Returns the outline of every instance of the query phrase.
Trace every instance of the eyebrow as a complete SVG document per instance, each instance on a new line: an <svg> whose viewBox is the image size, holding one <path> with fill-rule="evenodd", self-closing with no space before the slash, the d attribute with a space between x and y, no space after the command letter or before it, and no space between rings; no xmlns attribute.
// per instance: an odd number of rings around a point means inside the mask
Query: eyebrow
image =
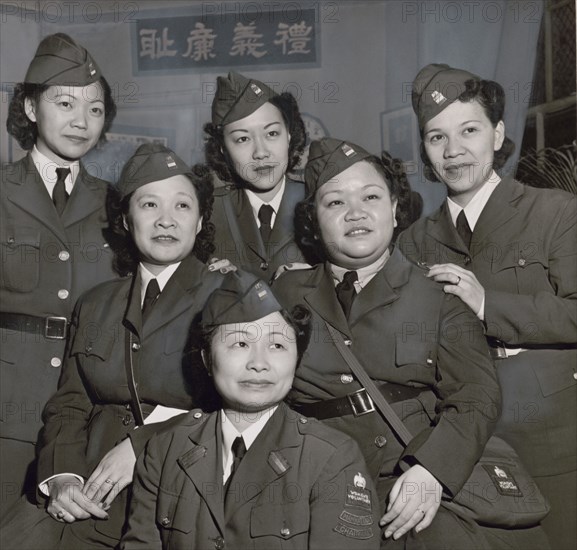
<svg viewBox="0 0 577 550"><path fill-rule="evenodd" d="M461 127L471 123L480 123L483 121L475 119L471 119L463 122L459 125ZM443 132L443 130L438 128L433 128L425 132L425 136L426 135L432 132Z"/></svg>
<svg viewBox="0 0 577 550"><path fill-rule="evenodd" d="M369 183L360 188L360 191L364 191L373 187L377 187L380 191L385 189L379 185L375 183ZM335 190L327 191L321 196L324 197L333 193L340 194L344 194L347 190L345 189L337 189Z"/></svg>
<svg viewBox="0 0 577 550"><path fill-rule="evenodd" d="M228 134L232 134L236 132L249 132L252 130L239 128L239 129L230 130ZM263 127L263 129L267 129L271 126L279 124L280 126L281 122L279 121L275 121L267 124Z"/></svg>

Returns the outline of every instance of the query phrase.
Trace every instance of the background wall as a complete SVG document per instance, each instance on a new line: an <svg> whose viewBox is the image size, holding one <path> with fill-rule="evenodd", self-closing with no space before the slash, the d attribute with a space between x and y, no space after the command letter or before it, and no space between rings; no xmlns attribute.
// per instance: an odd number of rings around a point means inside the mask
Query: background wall
<svg viewBox="0 0 577 550"><path fill-rule="evenodd" d="M324 135L346 138L376 153L385 148L406 161L413 185L425 198L425 213L437 207L445 195L442 185L425 182L418 156L418 132L410 101L410 83L420 68L430 62L443 62L500 82L507 91L506 131L517 144L521 143L531 89L537 40L543 7L541 0L476 0L286 1L281 0L205 2L159 1L21 1L0 3L0 81L2 89L0 160L9 161L23 154L5 132L7 102L14 83L22 79L41 37L56 32L68 32L93 54L114 91L119 111L111 132L114 140L85 159L90 170L114 182L125 160L143 140L160 139L189 162L203 161L203 124L209 120L216 76L227 73L229 67L190 66L183 70L137 71L144 45L136 27L147 18L152 26L158 18L177 17L173 26L193 15L214 26L215 41L232 40L233 25L254 21L255 32L273 28L284 13L297 26L306 10L315 10L310 36L314 38L316 59L309 63L279 64L280 59L263 58L260 65L240 65L234 69L257 78L282 91L291 91L298 99L312 138ZM175 27L169 25L167 38L174 38ZM515 165L515 156L505 169Z"/></svg>

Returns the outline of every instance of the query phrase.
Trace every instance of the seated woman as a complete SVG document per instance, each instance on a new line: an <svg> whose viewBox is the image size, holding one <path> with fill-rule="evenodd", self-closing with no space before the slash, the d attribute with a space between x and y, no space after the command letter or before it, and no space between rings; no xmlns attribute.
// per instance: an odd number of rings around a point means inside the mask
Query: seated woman
<svg viewBox="0 0 577 550"><path fill-rule="evenodd" d="M212 414L194 410L152 438L138 463L127 531L120 546L125 550L242 548L283 549L329 548L334 549L370 549L379 547L378 504L373 485L358 447L349 437L290 410L282 401L290 389L298 362L305 350L310 336L310 313L302 306L296 306L290 314L281 307L266 284L248 273L239 272L226 275L222 286L210 296L202 315L202 357L222 401L222 408Z"/></svg>
<svg viewBox="0 0 577 550"><path fill-rule="evenodd" d="M225 259L267 281L271 280L279 266L293 262L303 262L302 254L294 241L293 226L295 205L304 197L304 185L289 179L286 174L298 164L305 144L305 129L295 98L288 92L278 94L262 82L231 71L227 77L218 77L216 93L212 105L212 121L205 126L207 137L205 149L207 162L215 172L219 179L216 183L213 219L216 229L215 238L216 256Z"/></svg>
<svg viewBox="0 0 577 550"><path fill-rule="evenodd" d="M297 207L303 245L313 246L326 261L308 270L288 271L275 280L274 291L286 309L302 302L310 307L316 332L297 372L289 401L302 414L313 416L357 439L375 481L382 508L383 548L477 549L482 548L547 548L539 527L518 532L480 527L466 514L460 515L441 505L442 497L449 500L463 487L493 430L500 399L499 388L479 319L460 301L444 294L442 288L425 276L425 271L407 260L392 244L397 218L404 216L398 196L403 189L403 205L410 193L401 164L393 162L385 152L381 160L352 143L328 137L312 143L305 172L308 198ZM329 325L341 333L347 345L414 437L407 447L402 446L380 413L376 411L361 384L355 379L329 331Z"/></svg>
<svg viewBox="0 0 577 550"><path fill-rule="evenodd" d="M431 64L420 70L413 84L413 106L418 119L422 139L421 148L427 178L446 185L448 198L437 211L417 222L400 237L399 243L405 255L430 265L429 277L444 284L444 290L461 298L482 321L495 361L503 397L502 414L495 432L514 447L552 506L543 525L554 549L577 548L577 382L575 372L577 361L577 197L561 190L535 188L496 174L514 150L514 144L504 133L505 92L499 83L447 65ZM445 101L434 101L441 93Z"/></svg>
<svg viewBox="0 0 577 550"><path fill-rule="evenodd" d="M44 415L45 423L39 459L40 490L45 496L45 509L14 510L13 522L2 532L2 547L25 549L51 548L113 548L118 544L126 514L127 487L131 484L136 457L158 424L146 424L147 415L159 416L159 406L188 410L195 406L194 364L201 366L200 356L191 353L188 344L190 329L212 291L220 285L223 275L209 271L204 262L212 251L210 218L212 199L211 175L206 168L196 167L192 170L172 151L162 146L146 144L140 147L126 164L118 184L119 206L113 224L119 234L116 253L119 271L133 275L101 284L81 297L75 311L68 353L58 391L47 404Z"/></svg>

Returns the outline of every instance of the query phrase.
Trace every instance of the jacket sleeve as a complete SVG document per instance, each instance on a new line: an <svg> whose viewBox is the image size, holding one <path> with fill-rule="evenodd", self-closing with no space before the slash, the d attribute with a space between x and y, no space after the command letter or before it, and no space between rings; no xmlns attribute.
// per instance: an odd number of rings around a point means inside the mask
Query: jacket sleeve
<svg viewBox="0 0 577 550"><path fill-rule="evenodd" d="M121 550L162 550L162 543L159 530L156 525L156 506L162 466L163 455L160 451L157 437L152 437L145 450L138 459L134 478L132 495L127 523L127 528L122 538L120 545Z"/></svg>
<svg viewBox="0 0 577 550"><path fill-rule="evenodd" d="M310 502L310 528L308 549L313 550L322 550L329 548L336 550L371 549L378 549L380 545L380 511L378 497L361 452L356 443L348 438L337 447L318 477L313 490L313 495Z"/></svg>
<svg viewBox="0 0 577 550"><path fill-rule="evenodd" d="M410 464L416 461L426 468L446 489L453 496L459 491L470 475L474 465L478 460L493 430L500 411L500 390L493 362L490 357L482 325L473 313L458 298L448 295L441 310L438 332L437 381L434 389L437 396L437 403L432 427L416 435L404 451L402 461ZM449 457L459 457L455 461Z"/></svg>
<svg viewBox="0 0 577 550"><path fill-rule="evenodd" d="M86 428L93 408L93 404L86 390L78 369L77 358L71 352L78 331L80 306L77 306L72 318L70 342L66 355L57 391L52 398L48 401L43 413L44 426L41 438L41 448L38 460L38 480L41 481L56 474L67 473L73 473L87 478L90 474L86 460L87 432Z"/></svg>
<svg viewBox="0 0 577 550"><path fill-rule="evenodd" d="M546 274L550 287L533 293L509 292L486 289L485 302L485 322L488 335L503 340L509 344L522 346L527 345L566 344L574 345L577 331L577 197L573 197L563 203L559 211L555 210L554 229L544 234L550 234L549 242L535 243L549 252L542 269ZM531 277L528 268L519 267L519 277ZM539 223L539 219L532 222Z"/></svg>

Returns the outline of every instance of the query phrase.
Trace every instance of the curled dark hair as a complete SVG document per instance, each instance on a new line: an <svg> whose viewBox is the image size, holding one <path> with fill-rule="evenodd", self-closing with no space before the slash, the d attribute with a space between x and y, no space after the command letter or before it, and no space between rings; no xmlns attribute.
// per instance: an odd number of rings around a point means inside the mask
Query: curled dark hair
<svg viewBox="0 0 577 550"><path fill-rule="evenodd" d="M14 89L14 94L9 105L9 111L6 125L8 133L14 137L23 149L27 150L31 150L36 142L38 135L37 124L29 119L25 111L25 99L30 98L37 106L42 99L42 94L52 86L47 85L24 83L18 83ZM104 100L105 116L104 125L99 140L100 143L105 142L105 134L109 130L116 115L116 105L113 98L111 89L105 78L101 77L98 81L102 86L104 93Z"/></svg>
<svg viewBox="0 0 577 550"><path fill-rule="evenodd" d="M290 136L287 172L293 170L299 162L306 142L306 130L296 100L290 92L285 92L272 98L269 102L279 109L281 113ZM224 141L223 126L208 123L204 126L204 130L207 135L205 139L205 157L208 164L215 172L221 181L233 184L238 187L244 186L244 179L234 170L233 163L226 149Z"/></svg>
<svg viewBox="0 0 577 550"><path fill-rule="evenodd" d="M289 311L282 308L279 312L288 324L295 332L297 351L297 366L309 345L311 333L311 322L312 316L310 310L305 306L301 304L297 304ZM198 329L197 342L197 347L205 353L207 360L210 360L210 352L212 348L213 336L220 325L200 325Z"/></svg>
<svg viewBox="0 0 577 550"><path fill-rule="evenodd" d="M383 179L388 187L392 200L397 200L396 217L397 225L393 233L392 242L396 241L397 236L420 216L422 209L422 200L420 195L412 190L401 159L393 158L388 152L383 151L380 158L373 156L364 159L359 162L365 162L372 166ZM295 238L307 261L313 265L328 260L326 249L322 242L320 229L316 214L315 193L297 204L295 211Z"/></svg>
<svg viewBox="0 0 577 550"><path fill-rule="evenodd" d="M110 228L107 235L107 239L115 255L114 260L114 268L120 276L126 276L135 273L140 260L140 254L129 231L124 227L124 217L128 215L130 202L133 192L122 199L116 188L110 186L107 204L108 216ZM213 203L213 195L212 174L206 165L198 164L191 169L192 177L188 177L194 187L199 206L199 212L203 219L201 231L197 235L192 252L194 256L204 263L208 260L215 249L213 241L215 229L210 221Z"/></svg>
<svg viewBox="0 0 577 550"><path fill-rule="evenodd" d="M465 82L465 91L458 97L458 101L467 102L475 100L482 106L485 113L494 128L499 122L503 120L505 107L505 93L503 88L499 83L489 80L478 80L472 79ZM513 153L515 149L515 144L511 139L505 136L503 143L500 149L494 153L493 162L493 169L498 170L503 167L508 159ZM434 182L439 181L426 152L423 141L421 141L420 148L420 155L424 165L424 174L427 179ZM421 128L421 138L423 138L423 131Z"/></svg>

